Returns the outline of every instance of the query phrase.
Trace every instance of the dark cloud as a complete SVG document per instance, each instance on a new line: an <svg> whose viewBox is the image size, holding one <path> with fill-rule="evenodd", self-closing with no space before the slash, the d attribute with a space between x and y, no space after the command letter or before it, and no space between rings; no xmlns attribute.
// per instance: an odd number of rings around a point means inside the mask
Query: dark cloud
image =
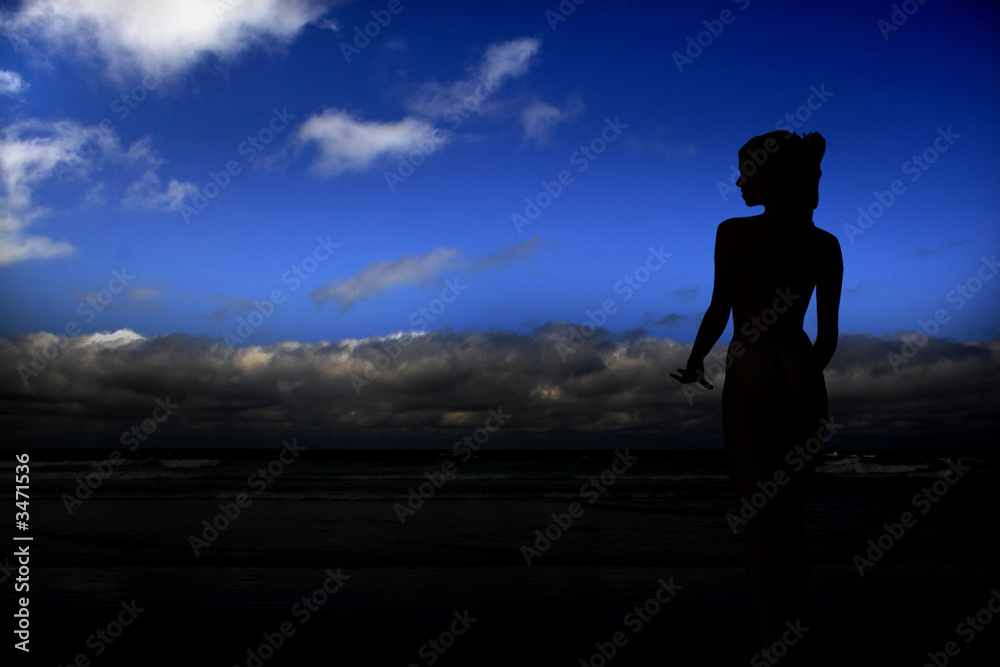
<svg viewBox="0 0 1000 667"><path fill-rule="evenodd" d="M843 287L844 293L852 295L859 295L863 293L870 293L901 288L903 285L903 281L892 281L878 280L876 281L860 280L855 287Z"/></svg>
<svg viewBox="0 0 1000 667"><path fill-rule="evenodd" d="M216 309L211 313L197 313L198 317L212 321L220 321L232 313L233 316L249 313L256 308L252 299L236 295L231 295L214 293L209 297L211 301L226 304L225 306Z"/></svg>
<svg viewBox="0 0 1000 667"><path fill-rule="evenodd" d="M677 297L683 299L692 299L696 297L700 294L700 289L697 285L689 287L681 288L668 293L667 296Z"/></svg>
<svg viewBox="0 0 1000 667"><path fill-rule="evenodd" d="M659 325L674 326L691 319L691 315L684 315L675 313L671 313L656 320L653 324Z"/></svg>
<svg viewBox="0 0 1000 667"><path fill-rule="evenodd" d="M491 407L513 415L490 446L525 447L640 444L671 447L721 447L720 401L723 378L716 378L716 390L689 398L668 374L686 363L691 344L637 335L625 337L598 330L584 340L572 323L548 323L529 333L443 330L383 338L307 343L289 341L232 349L212 339L177 334L145 338L128 331L75 337L60 350L56 336L40 332L0 342L2 421L9 446L82 444L118 449L120 434L152 415L158 400L181 405L149 438L149 447L267 445L295 435L317 446L448 446L481 425ZM827 373L832 415L846 426L838 437L842 447L997 443L998 430L997 377L1000 370L1000 341L972 344L905 336L893 338L846 334ZM721 344L709 356L709 368L725 357Z"/></svg>
<svg viewBox="0 0 1000 667"><path fill-rule="evenodd" d="M960 241L950 241L932 248L927 248L919 249L910 253L915 256L922 257L926 257L931 255L951 248L963 246L967 244L967 241L964 240Z"/></svg>

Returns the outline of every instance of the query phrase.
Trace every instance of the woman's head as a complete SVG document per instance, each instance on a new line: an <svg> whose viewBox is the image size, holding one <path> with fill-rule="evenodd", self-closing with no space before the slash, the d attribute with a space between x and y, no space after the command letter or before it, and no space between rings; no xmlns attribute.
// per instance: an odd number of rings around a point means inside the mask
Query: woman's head
<svg viewBox="0 0 1000 667"><path fill-rule="evenodd" d="M779 130L752 138L739 150L739 161L740 177L735 184L743 190L744 198L748 206L767 204L779 204L784 208L814 210L818 204L818 183L821 175L820 163L825 152L825 140L818 132L800 136L794 133Z"/></svg>

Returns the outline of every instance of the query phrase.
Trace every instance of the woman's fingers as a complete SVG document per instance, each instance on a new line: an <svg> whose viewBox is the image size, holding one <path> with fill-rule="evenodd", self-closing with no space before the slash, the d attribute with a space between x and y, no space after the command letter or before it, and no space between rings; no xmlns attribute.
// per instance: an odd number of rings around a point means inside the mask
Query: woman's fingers
<svg viewBox="0 0 1000 667"><path fill-rule="evenodd" d="M678 369L678 373L670 373L670 377L674 378L683 384L698 382L704 387L709 390L713 389L713 385L708 382L704 377L704 374L700 372L688 371L684 369Z"/></svg>
<svg viewBox="0 0 1000 667"><path fill-rule="evenodd" d="M678 373L670 373L670 377L674 378L683 384L698 382L704 387L709 390L713 389L713 385L706 380L703 371L693 371L686 369L678 369Z"/></svg>

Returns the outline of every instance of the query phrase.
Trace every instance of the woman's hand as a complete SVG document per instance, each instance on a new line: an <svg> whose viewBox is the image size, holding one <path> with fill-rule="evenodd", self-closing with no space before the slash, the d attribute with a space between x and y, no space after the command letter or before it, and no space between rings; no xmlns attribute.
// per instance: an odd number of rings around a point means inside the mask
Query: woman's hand
<svg viewBox="0 0 1000 667"><path fill-rule="evenodd" d="M686 369L678 369L678 373L671 373L670 376L676 379L683 384L698 382L707 389L711 390L713 387L705 378L705 373L703 363L698 363L697 365L689 364Z"/></svg>

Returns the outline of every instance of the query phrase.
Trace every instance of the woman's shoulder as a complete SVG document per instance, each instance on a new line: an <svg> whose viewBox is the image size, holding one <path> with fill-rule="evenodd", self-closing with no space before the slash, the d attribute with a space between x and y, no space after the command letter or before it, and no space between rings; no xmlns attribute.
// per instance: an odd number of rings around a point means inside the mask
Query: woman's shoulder
<svg viewBox="0 0 1000 667"><path fill-rule="evenodd" d="M840 246L838 238L833 234L819 227L814 225L813 230L816 239L825 247L832 251L835 250L839 252L840 250Z"/></svg>
<svg viewBox="0 0 1000 667"><path fill-rule="evenodd" d="M718 232L731 235L741 231L752 230L759 226L761 217L760 215L757 216L739 217L729 218L721 222L718 226Z"/></svg>

